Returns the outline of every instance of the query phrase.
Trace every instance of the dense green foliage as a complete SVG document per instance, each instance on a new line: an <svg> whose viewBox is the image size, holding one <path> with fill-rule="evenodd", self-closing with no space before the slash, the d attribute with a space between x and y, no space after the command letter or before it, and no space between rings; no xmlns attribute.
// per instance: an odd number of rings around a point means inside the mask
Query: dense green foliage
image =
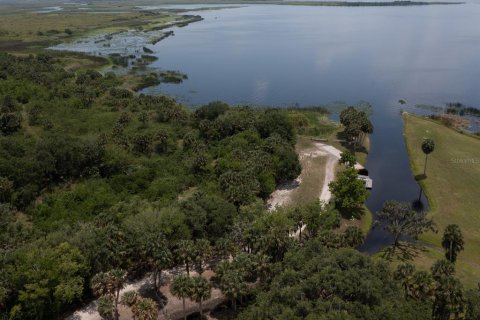
<svg viewBox="0 0 480 320"><path fill-rule="evenodd" d="M428 306L416 302L403 299L397 283L393 280L388 266L383 263L376 263L369 258L351 249L327 249L317 241L311 241L305 248L288 253L281 267L282 271L274 277L269 285L268 290L258 295L256 303L250 307L241 315L240 319L429 319L430 313Z"/></svg>
<svg viewBox="0 0 480 320"><path fill-rule="evenodd" d="M442 246L445 250L445 255L446 259L455 264L457 257L458 253L464 249L464 241L462 233L459 226L454 224L449 224L445 229L442 239Z"/></svg>
<svg viewBox="0 0 480 320"><path fill-rule="evenodd" d="M353 146L354 152L357 147L362 145L364 140L367 135L373 133L373 125L369 119L367 114L363 111L358 110L353 107L349 107L340 112L340 121L344 128L344 133L346 137L348 142Z"/></svg>
<svg viewBox="0 0 480 320"><path fill-rule="evenodd" d="M431 319L435 320L454 319L477 319L480 314L477 306L480 290L464 291L461 284L456 278L453 264L446 260L439 260L432 266L430 271L416 270L414 266L408 263L399 265L395 271L384 259L373 259L345 246L339 239L346 236L347 231L343 235L332 241L336 246L326 245L322 236L315 237L298 246L292 246L286 253L282 261L270 267L269 277L254 290L245 290L244 296L250 294L253 300L240 314L238 319L376 319ZM321 233L330 231L324 229Z"/></svg>
<svg viewBox="0 0 480 320"><path fill-rule="evenodd" d="M354 167L357 162L356 158L349 150L345 150L347 151L342 152L339 161L339 163L344 165L348 168L354 168Z"/></svg>
<svg viewBox="0 0 480 320"><path fill-rule="evenodd" d="M358 179L358 174L356 170L352 168L348 168L339 174L335 181L332 181L329 185L330 190L334 198L335 203L345 216L352 215L358 217L362 212L362 207L368 197L368 192L365 187L365 184L362 180Z"/></svg>
<svg viewBox="0 0 480 320"><path fill-rule="evenodd" d="M207 239L212 243L232 230L232 221L238 214L239 208L269 195L278 184L298 176L301 168L294 150L295 132L286 111L276 110L255 110L247 107L233 108L221 103L213 103L191 112L169 98L135 95L121 87L120 81L112 74L103 75L95 71L66 72L58 61L48 56L17 57L0 54L0 210L1 215L0 290L2 313L13 319L54 318L89 294L90 278L95 274L117 268L127 270L132 275L149 270L160 272L171 265L164 248L175 251L179 240ZM155 248L148 247L147 243L158 243Z"/></svg>

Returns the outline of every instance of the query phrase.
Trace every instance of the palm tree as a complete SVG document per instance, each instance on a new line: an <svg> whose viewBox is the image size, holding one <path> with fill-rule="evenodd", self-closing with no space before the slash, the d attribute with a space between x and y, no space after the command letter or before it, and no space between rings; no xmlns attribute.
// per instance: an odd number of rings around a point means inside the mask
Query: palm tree
<svg viewBox="0 0 480 320"><path fill-rule="evenodd" d="M107 295L111 293L111 290L107 273L99 272L101 273L96 274L91 280L91 287L94 294L95 295L99 297Z"/></svg>
<svg viewBox="0 0 480 320"><path fill-rule="evenodd" d="M433 152L435 148L435 144L433 140L428 138L426 138L422 143L421 147L423 152L425 155L424 174L425 177L426 175L426 171L428 155L432 152Z"/></svg>
<svg viewBox="0 0 480 320"><path fill-rule="evenodd" d="M135 303L132 308L132 312L134 316L137 320L156 320L158 317L159 311L157 305L154 300L153 300L149 298L142 298L138 300Z"/></svg>
<svg viewBox="0 0 480 320"><path fill-rule="evenodd" d="M267 255L263 254L258 254L254 256L256 273L260 281L263 282L267 278L271 267L270 263L270 259Z"/></svg>
<svg viewBox="0 0 480 320"><path fill-rule="evenodd" d="M115 269L109 271L105 273L99 273L94 276L91 281L91 286L93 291L95 295L102 297L109 297L114 304L114 316L116 320L119 317L118 310L119 295L122 288L124 288L126 282L127 272L119 269Z"/></svg>
<svg viewBox="0 0 480 320"><path fill-rule="evenodd" d="M238 230L242 232L242 234L239 238L240 241L241 239L241 247L244 252L251 253L255 250L258 249L258 243L260 239L260 235L261 236L259 232L255 227L250 224L247 224L241 227L244 229Z"/></svg>
<svg viewBox="0 0 480 320"><path fill-rule="evenodd" d="M115 311L114 309L114 305L113 298L111 295L104 295L99 298L97 302L97 310L102 319L106 319L108 320L113 319L113 315Z"/></svg>
<svg viewBox="0 0 480 320"><path fill-rule="evenodd" d="M460 282L452 276L446 276L437 282L432 312L432 319L436 320L451 319L461 319L460 315L464 313L465 305L465 298L463 294L463 288Z"/></svg>
<svg viewBox="0 0 480 320"><path fill-rule="evenodd" d="M435 262L433 266L431 268L431 272L433 277L437 282L444 278L445 277L450 277L454 275L455 271L453 263L447 260L443 259Z"/></svg>
<svg viewBox="0 0 480 320"><path fill-rule="evenodd" d="M256 251L264 253L272 257L272 260L276 262L282 260L293 240L289 235L291 230L292 222L282 211L276 210L278 211L273 211L269 214L262 217L260 226L256 228L256 232L261 234L257 242Z"/></svg>
<svg viewBox="0 0 480 320"><path fill-rule="evenodd" d="M415 272L415 268L412 264L408 263L405 263L398 266L396 270L393 275L395 279L400 281L404 289L405 298L409 297L410 295L410 288L412 285L412 281L413 275Z"/></svg>
<svg viewBox="0 0 480 320"><path fill-rule="evenodd" d="M139 299L138 293L132 290L131 291L125 292L122 296L120 302L121 304L130 308L134 308L133 307L137 302ZM135 320L136 318L135 314L133 314L133 319Z"/></svg>
<svg viewBox="0 0 480 320"><path fill-rule="evenodd" d="M237 307L237 299L241 297L241 295L245 293L247 288L244 280L242 276L238 271L239 270L231 269L224 273L220 280L220 289L224 294L226 296L230 299L235 312Z"/></svg>
<svg viewBox="0 0 480 320"><path fill-rule="evenodd" d="M445 229L444 234L442 240L442 247L446 250L445 255L450 262L455 263L458 253L464 249L464 241L463 236L461 230L458 225L454 224L449 224Z"/></svg>
<svg viewBox="0 0 480 320"><path fill-rule="evenodd" d="M191 297L195 302L199 303L200 315L200 319L203 319L203 301L209 299L211 296L211 292L212 288L211 285L208 280L200 276L196 277L192 277L192 288Z"/></svg>
<svg viewBox="0 0 480 320"><path fill-rule="evenodd" d="M216 265L215 270L216 277L220 280L223 276L225 274L232 268L231 264L232 264L230 261L226 260L222 260Z"/></svg>
<svg viewBox="0 0 480 320"><path fill-rule="evenodd" d="M412 279L412 284L410 288L411 297L418 301L426 301L432 298L434 294L435 290L435 284L434 280L431 275L431 274L426 271L418 271L413 274Z"/></svg>
<svg viewBox="0 0 480 320"><path fill-rule="evenodd" d="M152 258L153 274L154 286L157 291L160 288L162 283L162 271L171 266L172 260L172 254L168 247L165 243L158 246L153 250L151 260Z"/></svg>
<svg viewBox="0 0 480 320"><path fill-rule="evenodd" d="M194 261L196 252L195 247L193 241L189 240L182 240L178 242L177 248L175 252L179 260L184 264L185 264L186 268L187 275L189 276L190 266L193 261Z"/></svg>
<svg viewBox="0 0 480 320"><path fill-rule="evenodd" d="M350 247L355 248L361 245L364 241L364 236L362 231L359 227L350 226L346 228L344 233L343 236L345 244L346 245Z"/></svg>
<svg viewBox="0 0 480 320"><path fill-rule="evenodd" d="M124 287L126 283L127 277L127 272L123 270L119 269L115 269L113 270L112 270L107 273L110 280L109 281L113 290L114 301L115 315L115 319L119 320L118 319L119 317L118 308L119 296L120 292Z"/></svg>
<svg viewBox="0 0 480 320"><path fill-rule="evenodd" d="M232 262L229 266L227 273L231 271L231 270L235 270L236 273L241 275L245 279L254 280L254 277L256 277L256 262L254 254L240 253Z"/></svg>
<svg viewBox="0 0 480 320"><path fill-rule="evenodd" d="M172 282L171 289L171 293L179 299L182 299L183 307L184 319L186 320L187 316L185 310L185 299L190 297L191 296L192 286L192 282L189 276L187 275L181 275L176 277L175 277Z"/></svg>
<svg viewBox="0 0 480 320"><path fill-rule="evenodd" d="M139 297L136 291L130 290L132 291L125 292L122 296L120 302L122 304L126 306L131 308L136 303L139 298Z"/></svg>
<svg viewBox="0 0 480 320"><path fill-rule="evenodd" d="M204 269L203 268L203 264L211 257L212 253L212 248L209 241L206 239L199 239L195 244L195 260L198 267L199 274L203 273Z"/></svg>
<svg viewBox="0 0 480 320"><path fill-rule="evenodd" d="M216 241L214 250L215 252L215 256L224 259L228 259L231 255L235 257L235 253L238 249L237 246L231 239L227 238L221 238Z"/></svg>

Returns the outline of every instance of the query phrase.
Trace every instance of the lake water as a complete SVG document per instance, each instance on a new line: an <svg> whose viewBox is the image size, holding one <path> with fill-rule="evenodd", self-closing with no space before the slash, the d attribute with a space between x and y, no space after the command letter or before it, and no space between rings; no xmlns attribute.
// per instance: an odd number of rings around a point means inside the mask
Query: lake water
<svg viewBox="0 0 480 320"><path fill-rule="evenodd" d="M259 5L200 13L206 20L175 30L175 36L157 44L155 50L159 60L152 66L167 69L179 70L189 75L189 80L180 85L163 85L145 90L146 93L167 93L188 104L198 104L214 100L223 100L229 102L280 106L289 104L312 105L338 101L353 103L362 100L370 102L373 106L372 119L376 130L371 137L371 150L366 165L375 184L367 204L372 213L380 210L385 200L413 201L419 197L419 188L412 175L402 134L403 124L399 115L403 107L397 101L404 98L410 106L419 103L438 104L457 101L478 107L480 100L480 3L468 3L463 5L398 7L310 7ZM370 253L376 252L390 241L389 236L378 226L369 235L362 249Z"/></svg>
<svg viewBox="0 0 480 320"><path fill-rule="evenodd" d="M280 106L291 105L315 105L338 101L354 104L359 101L369 101L373 106L372 119L375 127L367 167L375 184L367 204L372 213L380 210L385 200L413 201L418 198L419 188L412 175L402 133L403 126L399 112L417 103L436 104L458 101L478 108L480 102L480 2L460 5L392 7L324 7L251 5L239 8L197 12L206 20L180 28L173 28L175 35L149 47L159 59L150 66L154 68L178 70L188 75L188 80L179 85L164 84L143 90L148 94L164 93L175 96L182 102L195 105L215 100L221 100L234 104L246 104ZM372 254L390 241L388 235L379 228L374 228L362 249ZM405 107L398 103L399 98L408 102Z"/></svg>

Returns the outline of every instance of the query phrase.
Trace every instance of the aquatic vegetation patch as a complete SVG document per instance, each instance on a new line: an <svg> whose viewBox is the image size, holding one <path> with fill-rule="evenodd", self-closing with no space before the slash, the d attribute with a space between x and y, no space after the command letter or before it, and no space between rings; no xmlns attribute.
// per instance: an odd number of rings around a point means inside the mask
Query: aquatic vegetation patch
<svg viewBox="0 0 480 320"><path fill-rule="evenodd" d="M141 56L142 60L143 61L149 63L153 62L159 59L158 58L158 57L151 55L143 55Z"/></svg>
<svg viewBox="0 0 480 320"><path fill-rule="evenodd" d="M468 106L460 102L448 102L443 105L417 104L416 103L415 108L432 112L429 116L430 118L438 120L450 127L464 130L465 129L472 132L480 132L480 109L472 106Z"/></svg>
<svg viewBox="0 0 480 320"><path fill-rule="evenodd" d="M110 54L109 57L113 64L116 66L128 67L129 63L129 57L120 55L121 54L114 53L116 54Z"/></svg>
<svg viewBox="0 0 480 320"><path fill-rule="evenodd" d="M168 71L163 71L159 73L160 78L161 82L168 83L182 83L183 81L188 79L188 76L178 71L166 70Z"/></svg>
<svg viewBox="0 0 480 320"><path fill-rule="evenodd" d="M159 85L161 81L157 73L152 72L150 73L141 75L140 78L140 82L134 87L134 91L139 91L146 88Z"/></svg>
<svg viewBox="0 0 480 320"><path fill-rule="evenodd" d="M149 42L153 45L154 45L166 38L174 35L174 31L166 31L168 32L164 32L161 36L154 38Z"/></svg>
<svg viewBox="0 0 480 320"><path fill-rule="evenodd" d="M153 50L149 49L149 48L144 46L143 49L144 52L148 54L152 54L153 52Z"/></svg>

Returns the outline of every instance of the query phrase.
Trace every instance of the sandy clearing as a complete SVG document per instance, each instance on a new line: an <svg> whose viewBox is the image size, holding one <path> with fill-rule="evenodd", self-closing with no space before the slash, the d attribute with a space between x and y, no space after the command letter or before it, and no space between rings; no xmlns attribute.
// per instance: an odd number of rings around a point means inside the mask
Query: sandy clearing
<svg viewBox="0 0 480 320"><path fill-rule="evenodd" d="M328 203L332 196L328 186L330 182L331 182L335 179L336 165L341 156L342 151L330 145L318 142L313 142L311 148L308 148L299 152L299 159L303 166L309 160L319 157L326 157L325 174L321 190L319 194L319 199L321 202ZM268 206L269 210L273 210L276 208L290 204L292 200L292 195L301 184L304 176L304 169L300 175L300 177L281 186L274 192L272 194L268 200ZM357 162L354 169L360 169L365 168Z"/></svg>
<svg viewBox="0 0 480 320"><path fill-rule="evenodd" d="M269 210L273 210L280 207L287 205L290 201L292 192L301 184L301 175L298 178L290 182L288 182L278 187L271 195L267 202Z"/></svg>
<svg viewBox="0 0 480 320"><path fill-rule="evenodd" d="M341 157L341 155L342 151L332 146L318 142L313 143L320 149L318 150L320 150L329 154L333 157L336 158L337 162ZM362 169L364 168L361 164L357 163L355 166L355 169Z"/></svg>
<svg viewBox="0 0 480 320"><path fill-rule="evenodd" d="M333 181L335 177L335 166L338 161L338 159L332 156L329 156L325 167L325 176L323 184L321 193L319 198L321 202L328 203L330 200L332 195L331 194L329 187L329 183Z"/></svg>

